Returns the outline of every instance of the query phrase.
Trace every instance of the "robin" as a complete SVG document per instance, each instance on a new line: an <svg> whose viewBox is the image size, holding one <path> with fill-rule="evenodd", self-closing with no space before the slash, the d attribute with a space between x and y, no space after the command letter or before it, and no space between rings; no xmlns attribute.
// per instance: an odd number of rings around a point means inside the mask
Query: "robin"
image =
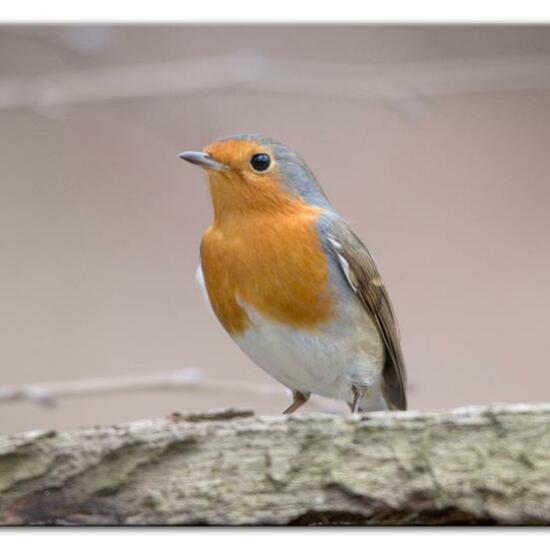
<svg viewBox="0 0 550 550"><path fill-rule="evenodd" d="M208 177L215 219L202 238L197 279L205 291L219 321L237 344L256 364L292 391L293 401L284 413L289 414L297 410L314 394L346 401L352 412L406 408L406 377L398 327L388 294L372 257L365 246L333 208L309 167L294 151L273 139L253 134L243 134L220 139L205 147L202 152L188 151L180 154L181 158L204 169Z"/></svg>

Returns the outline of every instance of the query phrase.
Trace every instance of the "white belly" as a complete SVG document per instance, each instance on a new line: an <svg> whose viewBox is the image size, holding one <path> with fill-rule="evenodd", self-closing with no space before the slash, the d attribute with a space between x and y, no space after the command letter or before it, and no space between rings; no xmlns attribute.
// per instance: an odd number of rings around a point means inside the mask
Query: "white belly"
<svg viewBox="0 0 550 550"><path fill-rule="evenodd" d="M246 309L252 323L245 333L233 338L240 348L259 366L274 378L291 389L316 394L349 402L353 400L352 385L368 386L367 396L362 405L364 410L386 408L380 393L380 381L384 360L384 348L377 330L360 305L356 311L345 311L351 316L345 317L341 316L339 322L333 322L315 331L306 331L285 326L264 317L248 305Z"/></svg>
<svg viewBox="0 0 550 550"><path fill-rule="evenodd" d="M336 319L315 330L304 330L286 326L265 317L248 304L239 302L246 310L251 322L250 326L244 334L231 336L241 349L261 368L289 389L316 394L349 402L353 399L352 384L368 387L367 395L362 404L363 410L374 410L386 408L380 390L381 374L385 358L383 342L374 324L354 295L350 293L341 303ZM204 291L201 268L196 276Z"/></svg>

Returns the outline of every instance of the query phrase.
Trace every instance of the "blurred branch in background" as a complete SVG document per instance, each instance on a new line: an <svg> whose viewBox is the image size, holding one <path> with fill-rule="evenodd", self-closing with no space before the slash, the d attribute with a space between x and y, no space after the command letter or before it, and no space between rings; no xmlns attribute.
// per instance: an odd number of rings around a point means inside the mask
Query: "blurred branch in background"
<svg viewBox="0 0 550 550"><path fill-rule="evenodd" d="M89 379L31 384L25 384L18 386L0 386L0 402L7 401L28 400L44 406L55 406L59 399L113 393L120 393L140 391L176 390L184 388L191 389L199 387L210 389L233 389L237 388L242 391L282 394L283 390L275 386L250 384L241 381L221 380L205 380L203 372L196 368L188 368L169 372Z"/></svg>
<svg viewBox="0 0 550 550"><path fill-rule="evenodd" d="M79 103L153 97L178 94L187 94L222 89L253 80L258 78L260 61L257 57L239 53L196 58L183 61L120 66L55 73L32 78L16 77L0 79L0 108L9 109L25 108L38 109L47 107Z"/></svg>
<svg viewBox="0 0 550 550"><path fill-rule="evenodd" d="M56 406L61 399L118 393L155 391L194 390L203 390L207 391L218 390L246 392L265 395L276 395L283 396L290 393L283 386L277 385L250 383L243 380L233 380L207 379L201 369L195 368L186 368L169 372L65 381L38 383L18 385L0 386L0 402L30 401L43 406ZM317 409L328 412L337 410L331 400L316 396L311 400L317 404Z"/></svg>
<svg viewBox="0 0 550 550"><path fill-rule="evenodd" d="M13 77L0 79L0 109L16 109L27 108L39 110L50 107L79 103L188 94L237 87L242 91L293 94L353 100L378 99L396 102L408 112L414 103L437 97L465 94L550 90L550 56L503 57L478 59L448 60L444 62L416 63L402 65L362 66L311 61L276 59L253 53L236 52L223 55L208 56L181 61L119 66L54 73L37 77Z"/></svg>

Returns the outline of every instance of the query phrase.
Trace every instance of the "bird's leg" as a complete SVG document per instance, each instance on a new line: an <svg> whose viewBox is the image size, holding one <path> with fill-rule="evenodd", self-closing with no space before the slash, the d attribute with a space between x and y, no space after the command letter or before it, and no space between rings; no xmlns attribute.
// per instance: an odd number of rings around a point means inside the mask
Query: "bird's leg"
<svg viewBox="0 0 550 550"><path fill-rule="evenodd" d="M356 386L352 385L352 390L354 398L353 399L353 403L349 404L351 412L354 413L360 412L360 403L365 394L367 389L366 387Z"/></svg>
<svg viewBox="0 0 550 550"><path fill-rule="evenodd" d="M308 392L304 393L299 391L293 390L292 392L293 396L293 400L289 407L284 410L282 414L291 414L306 403L310 397L311 394Z"/></svg>

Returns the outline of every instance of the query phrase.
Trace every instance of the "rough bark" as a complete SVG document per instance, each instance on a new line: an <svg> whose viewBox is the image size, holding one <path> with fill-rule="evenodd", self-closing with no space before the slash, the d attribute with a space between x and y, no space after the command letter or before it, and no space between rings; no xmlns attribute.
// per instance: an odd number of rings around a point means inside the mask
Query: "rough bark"
<svg viewBox="0 0 550 550"><path fill-rule="evenodd" d="M387 524L550 524L550 405L518 405L470 408L445 412L414 412L340 416L313 414L284 417L258 417L249 412L229 411L142 421L111 427L99 427L64 433L38 431L0 438L0 524L184 524L188 525Z"/></svg>

